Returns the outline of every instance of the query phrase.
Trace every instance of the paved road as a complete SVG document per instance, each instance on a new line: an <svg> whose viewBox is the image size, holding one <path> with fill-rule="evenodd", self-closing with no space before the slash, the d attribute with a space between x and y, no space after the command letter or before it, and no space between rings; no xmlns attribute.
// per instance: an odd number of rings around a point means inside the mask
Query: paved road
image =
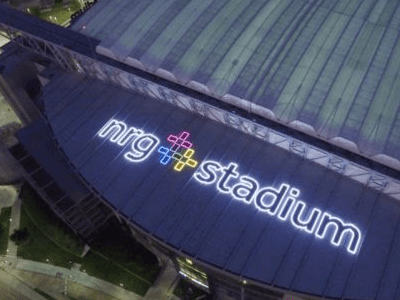
<svg viewBox="0 0 400 300"><path fill-rule="evenodd" d="M65 296L61 294L65 289L65 279L63 279L52 277L46 275L19 270L14 269L13 274L30 285L39 289L58 300L71 300ZM68 281L67 286L68 296L75 299L98 300L121 300L111 296L98 291L73 282Z"/></svg>
<svg viewBox="0 0 400 300"><path fill-rule="evenodd" d="M10 185L6 185L8 186L0 186L0 211L1 209L1 208L8 207L12 206L16 200L18 195L18 188L14 186Z"/></svg>
<svg viewBox="0 0 400 300"><path fill-rule="evenodd" d="M122 300L141 300L142 297L132 292L126 290L118 286L109 283L103 280L90 276L83 272L73 269L70 270L65 268L57 267L49 264L31 261L22 259L18 259L15 265L15 269L33 272L43 274L50 276L55 277L57 273L61 273L61 278L68 279L66 280L78 283L87 287L92 288Z"/></svg>
<svg viewBox="0 0 400 300"><path fill-rule="evenodd" d="M49 280L55 278L56 274L60 272L62 278L67 282L73 282L96 290L122 300L165 300L178 299L172 293L179 279L177 271L172 266L168 265L163 269L153 285L148 291L144 297L102 280L88 275L76 269L69 270L64 268L54 266L49 264L16 258L17 254L17 246L9 239L7 257L0 258L1 264L10 273L8 274L1 270L0 279L3 283L10 284L10 295L8 299L26 300L11 288L21 288L20 292L24 291L30 298L25 299L42 300L44 297L37 298L30 296L33 290L16 278L11 275L18 276L18 270L32 272L32 274L41 274L49 276ZM10 230L11 235L15 229L19 229L21 206L22 201L18 197L18 187L10 186L0 186L0 208L10 206L12 206ZM0 281L0 291L2 291L2 286Z"/></svg>
<svg viewBox="0 0 400 300"><path fill-rule="evenodd" d="M11 216L10 228L9 232L10 236L14 231L15 230L19 229L20 220L21 204L21 199L17 198L17 199L12 207ZM16 257L17 255L17 247L13 241L9 240L8 245L7 252L7 256L12 257Z"/></svg>
<svg viewBox="0 0 400 300"><path fill-rule="evenodd" d="M173 291L175 287L179 280L179 276L175 268L167 264L163 269L153 285L147 292L143 298L143 300L152 300L156 299L161 300L166 300L173 299Z"/></svg>
<svg viewBox="0 0 400 300"><path fill-rule="evenodd" d="M62 274L61 278L66 278L68 282L74 282L79 284L96 290L122 300L165 300L178 299L172 294L174 288L178 281L178 275L176 271L173 267L169 266L163 269L153 286L148 291L144 297L142 297L132 292L126 290L118 286L109 283L100 279L90 276L85 273L75 269L71 269L71 270L44 263L37 262L21 259L17 259L16 263L12 265L15 270L22 270L46 275L55 277L58 272Z"/></svg>
<svg viewBox="0 0 400 300"><path fill-rule="evenodd" d="M19 190L19 186L7 185L5 186L0 186L0 210L5 207L8 207L12 206L9 234L10 236L14 231L14 230L19 228L20 218L21 202L18 198ZM14 242L13 243L10 239L8 243L7 254L10 257L16 257L17 253L17 248Z"/></svg>
<svg viewBox="0 0 400 300"><path fill-rule="evenodd" d="M4 96L0 94L0 126L3 126L14 122L20 124L21 122L11 107L5 99ZM0 36L0 47L4 44L5 40L5 39Z"/></svg>
<svg viewBox="0 0 400 300"><path fill-rule="evenodd" d="M16 290L11 288L10 287L9 285L1 281L0 282L0 294L2 298L2 299L13 300L31 300L22 294Z"/></svg>
<svg viewBox="0 0 400 300"><path fill-rule="evenodd" d="M46 300L45 298L33 291L30 287L23 283L13 276L8 274L2 270L0 270L0 287L1 299L20 300Z"/></svg>

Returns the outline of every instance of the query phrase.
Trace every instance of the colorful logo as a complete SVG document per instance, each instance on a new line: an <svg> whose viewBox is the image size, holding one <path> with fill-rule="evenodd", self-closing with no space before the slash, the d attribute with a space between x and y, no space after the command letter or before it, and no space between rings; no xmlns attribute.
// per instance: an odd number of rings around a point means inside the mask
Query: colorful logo
<svg viewBox="0 0 400 300"><path fill-rule="evenodd" d="M337 247L343 245L349 253L354 254L359 253L362 242L362 232L355 224L347 222L336 216L316 208L308 208L306 202L299 199L300 190L287 183L281 183L279 187L275 186L262 186L257 179L248 175L239 173L239 167L237 163L231 162L227 165L223 165L219 161L209 160L204 160L194 173L192 178L205 186L214 186L218 193L230 195L230 198L245 204L253 204L257 210L270 216L275 216L282 221L287 221L294 227L319 239L328 238L331 244ZM144 132L141 128L130 126L123 121L111 118L98 132L99 137L125 149L124 158L132 163L140 163L145 161L158 149L160 163L164 165L172 164L174 170L181 172L185 167L196 168L199 163L194 157L195 151L189 139L190 133L186 131L182 131L176 135L170 134L167 138L168 146L160 146L160 139L156 135Z"/></svg>
<svg viewBox="0 0 400 300"><path fill-rule="evenodd" d="M167 141L172 145L169 147L165 147L163 146L159 147L158 152L161 154L159 160L160 163L166 165L172 162L174 165L174 170L179 171L183 170L187 166L194 168L198 165L198 161L193 158L195 152L192 148L194 144L189 141L190 132L183 131L176 135L171 134L167 137Z"/></svg>

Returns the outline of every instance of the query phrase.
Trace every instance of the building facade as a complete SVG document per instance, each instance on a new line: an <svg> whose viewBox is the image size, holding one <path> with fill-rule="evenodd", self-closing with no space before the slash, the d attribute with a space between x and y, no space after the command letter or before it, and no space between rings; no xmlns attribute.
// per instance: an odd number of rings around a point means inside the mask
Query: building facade
<svg viewBox="0 0 400 300"><path fill-rule="evenodd" d="M153 68L151 53L130 46L122 50L103 36L105 32L96 33L90 22L99 18L98 14L111 8L104 2L99 2L73 25L74 30L59 28L2 7L2 14L14 15L14 19L1 22L3 29L16 45L27 49L27 59L21 64L34 66L37 80L15 86L12 90L31 91L25 99L8 98L17 115L24 120L24 128L15 133L19 143L6 147L24 171L24 175L46 200L52 209L86 241L110 219L115 218L163 261L172 261L182 276L221 299L396 299L399 295L400 272L395 267L400 258L397 250L400 244L398 224L400 219L398 171L394 160L386 159L384 164L372 158L315 135L299 122L287 126L282 120L274 120L275 111L256 103L251 104L234 95L210 93L211 86L192 79L202 76L192 75L185 82L178 78L176 69ZM166 2L158 11L161 20L180 12ZM319 1L313 8L319 17L331 10L324 1ZM289 11L280 1L271 2L262 9ZM4 91L18 81L9 75L1 84ZM149 7L135 7L137 23L140 19L140 11L152 10L153 1ZM121 59L120 54L129 50L136 55ZM315 22L306 13L299 22ZM367 11L361 4L354 7L354 12ZM29 24L41 27L40 33L34 31ZM128 38L130 29L119 33ZM38 53L46 62L38 62ZM227 4L234 11L233 0ZM244 13L256 10L249 6ZM136 51L143 56L139 61ZM295 126L303 126L299 132Z"/></svg>

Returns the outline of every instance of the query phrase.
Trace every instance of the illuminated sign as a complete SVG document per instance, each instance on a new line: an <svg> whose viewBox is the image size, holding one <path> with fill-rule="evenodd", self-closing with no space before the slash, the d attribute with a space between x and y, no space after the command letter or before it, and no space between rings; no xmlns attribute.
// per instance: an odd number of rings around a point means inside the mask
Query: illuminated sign
<svg viewBox="0 0 400 300"><path fill-rule="evenodd" d="M253 204L256 209L270 216L276 217L282 221L287 221L296 228L308 234L312 234L319 239L330 237L330 243L335 246L346 245L346 250L352 254L357 254L361 246L362 237L359 229L353 223L347 223L335 216L316 208L306 210L307 204L299 199L300 190L287 183L283 183L278 187L267 186L261 187L258 181L250 176L238 174L238 164L232 162L225 166L216 161L206 160L195 171L193 178L198 182L207 186L214 185L219 193L229 195L232 199L248 204ZM120 146L127 146L130 142L130 150L124 154L126 160L136 163L146 160L155 150L161 141L155 135L146 133L134 127L130 127L123 122L112 118L98 131L98 136ZM176 135L170 134L166 140L171 144L167 147L163 146L158 147L159 162L164 165L171 163L175 171L182 171L186 166L194 168L198 165L198 161L194 159L193 143L189 141L190 133L185 130Z"/></svg>
<svg viewBox="0 0 400 300"><path fill-rule="evenodd" d="M193 158L195 152L192 148L193 144L188 140L191 133L184 131L177 135L170 134L166 140L171 143L172 147L166 147L162 146L157 150L161 155L159 160L162 164L166 165L172 160L174 160L174 170L180 171L186 166L193 168L197 167L198 162L195 160Z"/></svg>
<svg viewBox="0 0 400 300"><path fill-rule="evenodd" d="M156 148L160 141L155 135L145 133L140 129L133 127L129 127L125 122L111 118L99 131L97 136L108 139L109 141L118 145L119 146L125 146L129 143L131 143L131 150L125 153L123 157L132 162L140 162L146 160ZM179 171L183 170L186 165L194 169L198 163L194 158L195 151L192 148L193 144L189 140L190 132L183 131L178 135L171 134L167 137L167 141L172 145L169 147L160 146L158 150L161 156L159 160L164 166L173 161L174 170Z"/></svg>
<svg viewBox="0 0 400 300"><path fill-rule="evenodd" d="M361 244L361 232L354 224L345 222L339 218L315 208L305 213L306 203L296 199L300 196L300 191L286 183L282 183L279 188L269 187L260 187L258 181L249 176L242 176L237 171L238 165L234 163L224 166L215 161L208 160L203 162L193 177L199 182L205 185L215 185L217 189L220 193L229 194L233 199L249 204L253 203L258 210L272 216L276 216L283 221L289 220L293 226L307 233L312 234L321 239L326 237L329 231L331 236L331 244L338 246L344 243L346 238L347 251L353 254L357 253Z"/></svg>
<svg viewBox="0 0 400 300"><path fill-rule="evenodd" d="M110 142L114 143L120 146L126 146L130 141L131 145L131 150L125 153L124 156L126 159L132 162L140 162L146 160L151 154L155 149L160 142L158 138L151 134L146 134L141 130L134 127L128 127L124 122L113 119L111 119L102 127L98 133L99 137L104 138L108 138Z"/></svg>

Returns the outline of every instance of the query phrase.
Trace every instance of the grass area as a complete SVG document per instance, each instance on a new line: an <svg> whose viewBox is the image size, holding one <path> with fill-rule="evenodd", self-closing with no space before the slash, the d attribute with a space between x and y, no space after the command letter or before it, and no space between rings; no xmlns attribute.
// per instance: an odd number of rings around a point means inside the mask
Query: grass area
<svg viewBox="0 0 400 300"><path fill-rule="evenodd" d="M18 256L27 259L42 262L48 262L54 265L63 267L70 268L70 261L82 264L80 271L84 270L87 274L104 280L116 285L123 284L124 288L143 296L156 278L160 270L156 257L144 247L124 232L118 224L111 226L108 230L104 230L84 258L79 257L82 249L77 238L54 214L29 186L25 185L21 190L22 203L20 228L28 228L29 239L18 247Z"/></svg>
<svg viewBox="0 0 400 300"><path fill-rule="evenodd" d="M182 279L181 279L177 285L173 293L175 295L181 299L188 300L195 300L199 297L204 295L205 297L201 299L206 300L212 299L208 296L210 295L193 285L186 281Z"/></svg>
<svg viewBox="0 0 400 300"><path fill-rule="evenodd" d="M63 7L61 3L56 3L58 4L55 4L51 10L51 11L39 13L38 17L53 23L60 24L68 20L75 11L74 11L69 7Z"/></svg>
<svg viewBox="0 0 400 300"><path fill-rule="evenodd" d="M21 210L20 223L20 228L27 228L29 233L29 237L27 241L18 246L17 255L25 259L46 263L47 262L54 265L66 268L70 268L69 260L80 263L83 260L78 256L65 250L45 236L42 232L32 221L27 213L25 205L23 205Z"/></svg>
<svg viewBox="0 0 400 300"><path fill-rule="evenodd" d="M81 7L80 3L76 0L72 0L69 5L65 6L62 5L62 1L55 1L55 3L51 10L46 12L40 12L40 10L36 7L29 7L28 12L40 18L56 24L60 25L69 19L70 19L71 15L80 9L81 9Z"/></svg>
<svg viewBox="0 0 400 300"><path fill-rule="evenodd" d="M34 288L34 292L35 291L39 294L45 298L49 300L57 300L57 299L49 295L41 290L37 288Z"/></svg>
<svg viewBox="0 0 400 300"><path fill-rule="evenodd" d="M142 296L143 296L151 285L151 283L145 281L133 273L131 273L120 267L110 260L103 257L97 254L92 251L89 251L83 260L81 271L85 270L86 273L90 275L104 280L113 284L118 285L122 284L125 289L132 291Z"/></svg>
<svg viewBox="0 0 400 300"><path fill-rule="evenodd" d="M123 231L120 225L115 224L102 232L101 236L98 237L91 247L94 252L100 253L110 259L117 264L130 271L140 275L145 280L152 283L156 278L160 270L157 258L141 244L136 241L133 237Z"/></svg>
<svg viewBox="0 0 400 300"><path fill-rule="evenodd" d="M112 225L99 236L92 246L92 250L85 256L81 269L85 269L88 274L102 279L117 285L123 284L124 288L134 291L143 296L151 285L155 280L160 270L157 259L154 255L130 236L124 233L120 226L116 225Z"/></svg>
<svg viewBox="0 0 400 300"><path fill-rule="evenodd" d="M0 254L2 255L6 255L6 251L8 246L9 232L10 223L11 211L12 207L6 207L1 209L0 218Z"/></svg>
<svg viewBox="0 0 400 300"><path fill-rule="evenodd" d="M83 244L71 229L58 218L47 205L36 193L29 185L24 185L21 189L20 197L23 199L23 207L26 211L33 219L35 224L40 228L45 230L45 234L52 240L61 245L69 251L78 256L82 254L84 246ZM23 226L19 227L23 229Z"/></svg>

